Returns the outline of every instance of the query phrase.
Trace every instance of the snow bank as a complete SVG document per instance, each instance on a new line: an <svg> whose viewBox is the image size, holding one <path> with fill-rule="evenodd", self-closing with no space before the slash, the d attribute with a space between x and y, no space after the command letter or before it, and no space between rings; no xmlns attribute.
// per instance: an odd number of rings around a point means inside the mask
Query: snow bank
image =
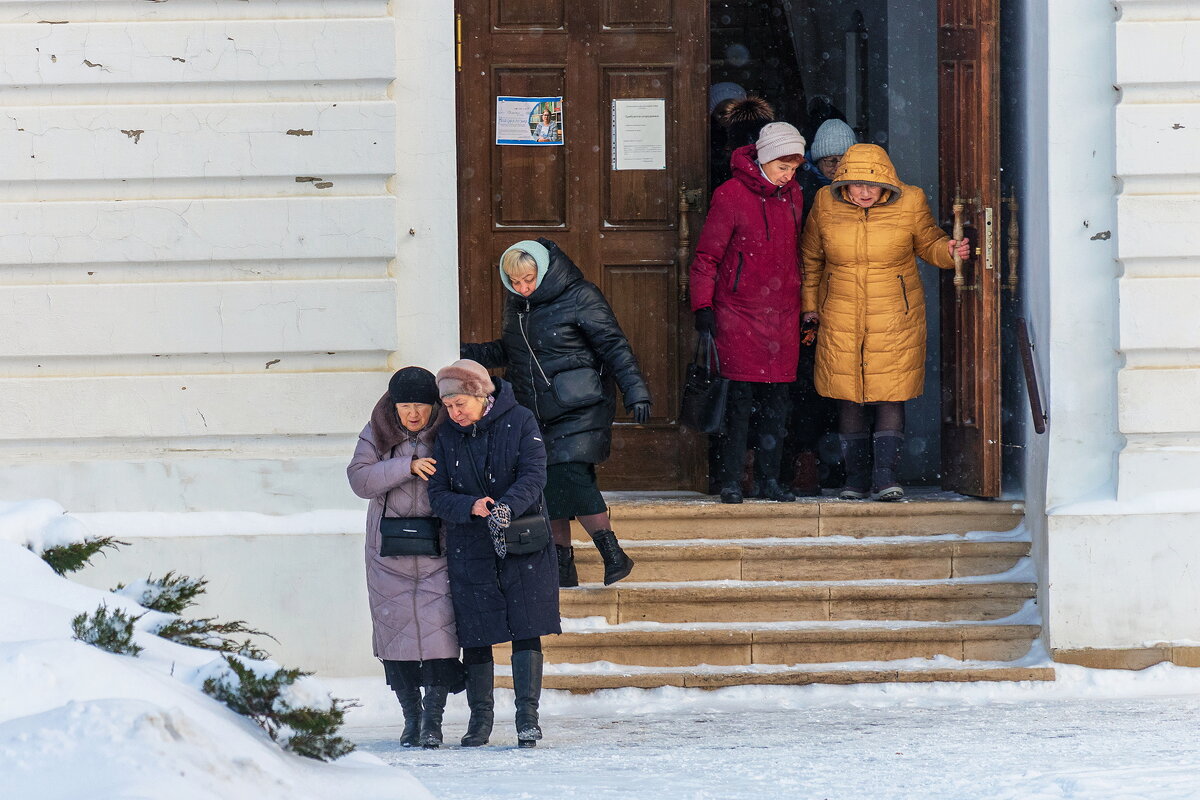
<svg viewBox="0 0 1200 800"><path fill-rule="evenodd" d="M50 501L0 504L0 687L0 765L5 797L51 800L86 797L95 800L135 797L171 797L177 800L224 800L241 797L287 800L429 798L433 796L405 771L387 766L374 756L355 753L329 765L284 752L255 725L199 691L204 679L226 668L218 653L178 645L149 633L166 615L147 613L137 623L136 643L146 649L136 658L111 654L72 639L71 619L102 604L134 614L145 613L131 598L83 586L57 575L31 550L78 541L88 534L88 528ZM322 701L330 696L324 686L310 677L292 687L302 700Z"/></svg>

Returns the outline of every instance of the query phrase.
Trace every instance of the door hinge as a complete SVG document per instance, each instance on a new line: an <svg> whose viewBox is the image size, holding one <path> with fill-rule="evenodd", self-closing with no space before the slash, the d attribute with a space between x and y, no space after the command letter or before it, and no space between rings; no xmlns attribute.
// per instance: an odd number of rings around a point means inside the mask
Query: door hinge
<svg viewBox="0 0 1200 800"><path fill-rule="evenodd" d="M456 34L456 71L461 73L463 64L462 57L463 38L462 37L462 14L457 12L455 16Z"/></svg>

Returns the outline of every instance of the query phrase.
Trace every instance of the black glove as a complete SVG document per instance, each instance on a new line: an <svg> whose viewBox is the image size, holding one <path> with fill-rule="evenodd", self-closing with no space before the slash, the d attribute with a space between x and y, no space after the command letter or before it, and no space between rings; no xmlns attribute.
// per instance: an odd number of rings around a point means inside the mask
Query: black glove
<svg viewBox="0 0 1200 800"><path fill-rule="evenodd" d="M712 307L698 309L694 314L694 325L695 329L698 333L716 335L716 326L715 313Z"/></svg>
<svg viewBox="0 0 1200 800"><path fill-rule="evenodd" d="M648 422L651 414L651 403L647 401L635 403L628 409L635 423L640 424L644 424Z"/></svg>

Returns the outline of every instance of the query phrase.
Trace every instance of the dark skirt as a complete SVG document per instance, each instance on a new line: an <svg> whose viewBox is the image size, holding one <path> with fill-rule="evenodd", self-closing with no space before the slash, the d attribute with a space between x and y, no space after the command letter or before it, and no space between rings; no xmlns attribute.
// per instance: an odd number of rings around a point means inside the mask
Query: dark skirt
<svg viewBox="0 0 1200 800"><path fill-rule="evenodd" d="M547 512L550 519L566 519L607 512L607 506L598 488L594 464L582 462L566 462L555 464L550 464L547 468L547 482L544 490L547 504Z"/></svg>
<svg viewBox="0 0 1200 800"><path fill-rule="evenodd" d="M387 684L395 691L418 686L446 686L450 693L459 693L465 689L465 671L462 662L457 658L442 658L419 661L399 661L382 659Z"/></svg>

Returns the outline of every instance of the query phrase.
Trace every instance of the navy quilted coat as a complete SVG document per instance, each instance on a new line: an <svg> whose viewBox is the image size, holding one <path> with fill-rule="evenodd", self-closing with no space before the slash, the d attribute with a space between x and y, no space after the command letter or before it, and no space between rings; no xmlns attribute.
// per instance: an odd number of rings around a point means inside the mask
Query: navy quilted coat
<svg viewBox="0 0 1200 800"><path fill-rule="evenodd" d="M464 647L478 647L561 632L557 575L557 557L551 541L538 553L497 558L485 520L470 514L474 501L486 495L510 506L515 517L523 515L538 507L546 477L546 455L542 435L531 411L517 403L510 383L495 377L495 405L480 421L464 428L449 420L439 429L433 452L439 468L428 484L432 510L447 523L447 554L459 643Z"/></svg>

